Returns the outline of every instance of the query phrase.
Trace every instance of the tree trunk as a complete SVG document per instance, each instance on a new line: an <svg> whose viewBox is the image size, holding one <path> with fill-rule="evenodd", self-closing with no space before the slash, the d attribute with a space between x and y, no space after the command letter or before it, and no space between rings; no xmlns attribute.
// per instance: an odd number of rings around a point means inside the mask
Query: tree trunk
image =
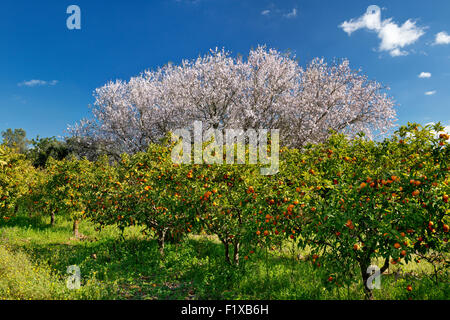
<svg viewBox="0 0 450 320"><path fill-rule="evenodd" d="M229 243L225 240L226 241L222 241L224 245L225 249L225 259L228 264L232 264L231 263L229 252Z"/></svg>
<svg viewBox="0 0 450 320"><path fill-rule="evenodd" d="M52 210L51 217L51 226L54 226L55 224L55 214Z"/></svg>
<svg viewBox="0 0 450 320"><path fill-rule="evenodd" d="M370 276L367 272L369 265L369 263L360 262L361 275L362 275L364 289L365 297L366 300L373 300L373 294L372 290L368 287L367 279L368 280Z"/></svg>
<svg viewBox="0 0 450 320"><path fill-rule="evenodd" d="M234 246L234 258L233 256L234 263L235 265L239 265L239 249L240 245L238 241L236 240L235 239Z"/></svg>
<svg viewBox="0 0 450 320"><path fill-rule="evenodd" d="M165 245L165 241L167 230L165 229L158 231L158 242L159 250L161 257L164 257L165 253L164 254Z"/></svg>
<svg viewBox="0 0 450 320"><path fill-rule="evenodd" d="M73 229L74 237L76 238L80 238L79 229L79 220L74 220L73 225Z"/></svg>

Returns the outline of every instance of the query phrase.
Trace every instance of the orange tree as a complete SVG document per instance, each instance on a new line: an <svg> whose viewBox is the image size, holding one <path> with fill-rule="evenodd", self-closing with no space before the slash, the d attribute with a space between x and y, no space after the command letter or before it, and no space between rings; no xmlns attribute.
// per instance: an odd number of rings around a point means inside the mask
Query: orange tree
<svg viewBox="0 0 450 320"><path fill-rule="evenodd" d="M164 249L166 241L179 239L184 233L192 231L191 214L194 208L191 202L191 195L189 182L190 178L188 169L172 163L171 158L171 146L164 143L160 145L154 144L150 145L147 152L142 152L131 156L123 155L121 161L113 167L108 166L105 162L103 166L96 165L95 180L99 182L91 189L90 202L88 208L88 214L92 220L100 224L101 226L115 224L122 230L126 227L132 225L140 225L145 227L145 233L155 232L157 238L161 255L164 255Z"/></svg>
<svg viewBox="0 0 450 320"><path fill-rule="evenodd" d="M307 196L307 180L303 179L301 166L297 163L300 152L294 149L281 148L279 162L279 173L272 175L261 175L259 171L260 166L235 167L241 170L235 170L234 175L227 174L225 178L234 180L223 186L225 197L231 197L230 190L235 184L229 183L237 180L242 186L236 184L236 195L234 205L241 213L239 217L239 238L245 246L246 259L250 258L257 247L266 248L272 248L276 245L282 246L286 237L292 239L299 229L296 225L302 218L302 213L300 209L304 207L303 201ZM224 226L218 225L216 229L224 228L228 231L233 224L228 221L223 222L219 220ZM228 218L225 214L222 218ZM229 218L234 218L231 214Z"/></svg>
<svg viewBox="0 0 450 320"><path fill-rule="evenodd" d="M6 146L0 145L0 214L5 219L9 219L11 214L16 214L19 208L19 205L25 195L28 193L29 187L33 182L35 171L30 162L26 160L24 155L20 154Z"/></svg>
<svg viewBox="0 0 450 320"><path fill-rule="evenodd" d="M306 187L304 200L298 214L289 220L289 227L297 226L299 232L290 237L297 239L300 246L312 248L312 260L315 266L322 270L323 278L327 286L348 284L356 279L357 272L363 280L366 297L372 298L372 287L368 282L368 267L378 259L383 259L384 263L380 269L382 274L388 267L389 263L398 264L406 263L412 259L415 253L425 253L431 250L447 252L448 212L449 214L448 195L449 148L446 140L448 136L444 134L437 138L432 129L436 132L443 129L439 126L422 128L414 124L400 129L392 138L379 142L367 141L362 137L350 141L342 135L334 135L326 143L307 147L299 157L299 165L303 166L303 176L309 179L310 185Z"/></svg>
<svg viewBox="0 0 450 320"><path fill-rule="evenodd" d="M323 189L326 184L326 182L312 170L305 170L310 145L304 150L282 148L280 151L280 171L276 176L265 177L262 184L264 190L257 199L258 206L263 209L258 212L260 214L253 225L257 227L256 234L259 238L259 243L266 246L279 245L283 245L283 239L287 238L292 240L297 238L302 230L302 226L312 221L307 212L315 213L316 209L314 203L314 199L318 196L317 192ZM319 161L323 160L319 157Z"/></svg>
<svg viewBox="0 0 450 320"><path fill-rule="evenodd" d="M54 174L55 175L61 163L50 158L44 169L35 169L32 181L28 186L28 190L26 196L23 197L22 204L24 205L30 216L34 214L38 216L43 214L50 216L50 224L54 226L56 214L61 207L59 195L55 189L59 187L55 180Z"/></svg>
<svg viewBox="0 0 450 320"><path fill-rule="evenodd" d="M85 195L87 199L86 204L86 216L92 221L98 224L97 231L98 231L106 225L111 225L120 222L119 227L122 231L126 225L122 220L121 222L123 216L119 214L124 210L129 211L125 209L122 203L122 184L119 180L117 166L112 165L111 166L107 157L103 156L92 164L92 169L90 178L86 186Z"/></svg>
<svg viewBox="0 0 450 320"><path fill-rule="evenodd" d="M85 159L81 160L72 157L59 161L50 158L47 165L47 172L48 176L44 185L40 189L40 200L37 205L44 210L53 214L57 212L61 214L67 214L73 221L73 232L75 237L78 238L82 236L79 232L79 221L86 216L86 210L92 173L92 163Z"/></svg>
<svg viewBox="0 0 450 320"><path fill-rule="evenodd" d="M49 203L46 203L48 193L44 189L47 184L48 179L51 177L46 170L36 169L33 168L29 171L25 193L18 202L19 206L23 208L27 212L29 217L36 216L40 216L42 213L47 214L48 212L47 208ZM51 215L51 224L54 225L54 212Z"/></svg>
<svg viewBox="0 0 450 320"><path fill-rule="evenodd" d="M196 214L195 218L202 230L208 234L217 236L224 246L226 263L239 265L239 254L243 243L248 251L254 243L255 238L253 232L258 215L264 208L260 206L256 200L260 193L264 193L264 177L260 173L260 165L238 164L205 164L194 168L190 171L192 176ZM231 258L231 249L233 250Z"/></svg>
<svg viewBox="0 0 450 320"><path fill-rule="evenodd" d="M153 231L158 239L161 254L164 255L164 245L167 240L179 240L183 235L200 231L218 236L225 248L226 262L238 264L240 244L250 244L254 238L249 232L252 228L251 224L256 213L263 211L264 207L255 203L259 190L264 191L261 182L264 178L259 173L260 165L220 165L174 164L171 157L174 144L163 143L149 145L148 150L131 156L123 155L121 161L114 166L94 164L93 179L96 183L90 187L87 211L89 218L101 226L115 224L121 229L134 224L144 226L146 232ZM233 248L233 258L230 258L231 252Z"/></svg>

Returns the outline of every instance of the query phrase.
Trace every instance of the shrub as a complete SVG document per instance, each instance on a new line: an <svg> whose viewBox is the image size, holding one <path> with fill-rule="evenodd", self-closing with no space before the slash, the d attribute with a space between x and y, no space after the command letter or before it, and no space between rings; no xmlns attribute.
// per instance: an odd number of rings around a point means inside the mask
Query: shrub
<svg viewBox="0 0 450 320"><path fill-rule="evenodd" d="M64 284L53 279L49 268L33 264L23 252L13 252L4 245L0 245L0 298L10 300L31 300L56 299L60 298L64 289Z"/></svg>

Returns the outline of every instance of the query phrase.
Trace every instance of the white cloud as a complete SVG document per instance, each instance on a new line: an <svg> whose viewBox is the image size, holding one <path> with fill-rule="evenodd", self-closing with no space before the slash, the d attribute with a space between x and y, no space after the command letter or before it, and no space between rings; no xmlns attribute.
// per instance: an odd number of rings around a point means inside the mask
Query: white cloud
<svg viewBox="0 0 450 320"><path fill-rule="evenodd" d="M381 9L377 6L369 6L366 12L363 16L356 19L352 19L349 21L345 21L339 26L349 35L358 30L364 28L371 30L381 30Z"/></svg>
<svg viewBox="0 0 450 320"><path fill-rule="evenodd" d="M450 44L450 35L449 35L444 31L437 33L436 35L434 44Z"/></svg>
<svg viewBox="0 0 450 320"><path fill-rule="evenodd" d="M268 8L261 11L260 14L264 16L280 17L288 19L291 19L297 17L298 13L298 9L296 8L292 8L292 10L282 9L278 8L273 4L271 4Z"/></svg>
<svg viewBox="0 0 450 320"><path fill-rule="evenodd" d="M437 91L435 90L431 91L429 91L425 92L425 95L430 96L436 94Z"/></svg>
<svg viewBox="0 0 450 320"><path fill-rule="evenodd" d="M428 72L422 72L417 76L420 78L431 78L432 74Z"/></svg>
<svg viewBox="0 0 450 320"><path fill-rule="evenodd" d="M416 26L415 23L409 20L405 22L402 26L398 26L389 19L384 21L381 29L378 35L382 41L380 45L380 50L385 51L389 51L391 52L395 50L412 44L416 42L424 33L423 29Z"/></svg>
<svg viewBox="0 0 450 320"><path fill-rule="evenodd" d="M389 52L392 57L405 56L409 54L407 51L403 51L397 48L394 49Z"/></svg>
<svg viewBox="0 0 450 320"><path fill-rule="evenodd" d="M24 81L18 84L18 86L22 87L23 86L29 87L46 86L53 86L57 84L58 82L58 80L47 81L43 80L39 80L33 79L34 80Z"/></svg>
<svg viewBox="0 0 450 320"><path fill-rule="evenodd" d="M294 7L292 11L288 13L283 15L286 18L293 18L297 16L297 9L295 8Z"/></svg>
<svg viewBox="0 0 450 320"><path fill-rule="evenodd" d="M394 57L407 55L408 52L401 49L414 43L425 33L424 28L418 27L414 21L408 20L401 25L396 24L391 18L384 20L381 19L381 9L377 6L369 6L365 14L358 18L343 22L339 27L350 36L354 32L360 29L367 29L376 32L381 41L379 48L380 51L387 51Z"/></svg>

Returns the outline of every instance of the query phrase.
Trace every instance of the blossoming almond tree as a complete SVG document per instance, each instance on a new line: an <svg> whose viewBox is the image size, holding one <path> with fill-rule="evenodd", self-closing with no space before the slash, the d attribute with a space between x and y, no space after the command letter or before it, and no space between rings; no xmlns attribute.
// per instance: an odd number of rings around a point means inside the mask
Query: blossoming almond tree
<svg viewBox="0 0 450 320"><path fill-rule="evenodd" d="M260 46L250 51L247 59L233 58L229 52L216 49L204 56L191 61L184 60L180 65L169 64L154 71L149 70L127 81L110 82L95 91L95 100L92 119L85 119L69 129L75 138L87 146L102 147L111 154L130 153L145 151L149 143L157 142L170 130L190 127L195 119L202 121L204 130L211 128L254 128L281 129L281 143L293 147L301 147L310 142L323 142L329 135L329 129L353 135L362 131L369 136L388 130L395 120L394 102L383 90L383 86L377 82L368 80L361 72L352 70L346 60L329 65L322 59L315 59L305 68L301 67L294 56Z"/></svg>

